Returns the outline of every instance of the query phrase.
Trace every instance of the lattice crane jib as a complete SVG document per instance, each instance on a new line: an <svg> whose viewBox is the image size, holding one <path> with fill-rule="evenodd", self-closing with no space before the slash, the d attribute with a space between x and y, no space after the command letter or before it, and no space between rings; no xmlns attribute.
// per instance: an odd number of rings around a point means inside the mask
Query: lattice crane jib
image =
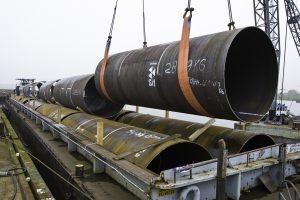
<svg viewBox="0 0 300 200"><path fill-rule="evenodd" d="M253 0L254 8L254 10L255 26L260 28L266 32L266 33L270 38L272 42L276 52L278 63L280 59L280 37L279 16L279 4L278 0Z"/></svg>
<svg viewBox="0 0 300 200"><path fill-rule="evenodd" d="M289 26L294 41L299 55L300 57L300 14L298 9L293 0L284 0L286 12L287 18L287 22Z"/></svg>

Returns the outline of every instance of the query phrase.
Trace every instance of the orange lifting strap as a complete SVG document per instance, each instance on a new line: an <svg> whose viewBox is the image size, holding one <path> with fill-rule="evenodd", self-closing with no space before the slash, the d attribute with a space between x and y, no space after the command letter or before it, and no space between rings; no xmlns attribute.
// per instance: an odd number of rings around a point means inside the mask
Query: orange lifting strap
<svg viewBox="0 0 300 200"><path fill-rule="evenodd" d="M108 94L105 87L104 78L104 74L107 63L107 60L110 46L111 42L111 38L110 36L108 40L107 40L104 56L101 69L100 74L100 84L101 90L106 98L110 100L111 101L113 101L109 95Z"/></svg>
<svg viewBox="0 0 300 200"><path fill-rule="evenodd" d="M118 2L118 0L116 0L116 4L115 4L113 16L111 24L110 31L106 45L105 51L100 73L100 84L101 90L105 97L111 101L114 102L110 96L109 95L105 87L104 76L107 63L108 56L111 43L113 27L114 25L114 21L115 19ZM144 4L144 0L143 1L143 33L144 39L143 46L144 48L147 47L146 35L145 22L145 17Z"/></svg>
<svg viewBox="0 0 300 200"><path fill-rule="evenodd" d="M114 24L114 22L116 14L118 2L118 0L116 0L115 7L114 6L114 11L111 23L109 35L106 43L106 47L105 49L104 56L100 73L100 84L101 90L105 97L111 101L113 102L113 101L110 96L109 96L105 87L104 76L105 71L107 63L108 56L111 43L112 35Z"/></svg>
<svg viewBox="0 0 300 200"><path fill-rule="evenodd" d="M189 42L190 30L192 14L193 8L188 7L185 11L184 17L184 21L181 40L180 42L178 56L178 78L180 87L183 94L186 99L193 109L199 113L200 114L204 115L209 116L209 115L205 109L200 104L195 96L189 83L188 70L187 68L189 56ZM186 16L186 15L189 10L190 12L190 16Z"/></svg>

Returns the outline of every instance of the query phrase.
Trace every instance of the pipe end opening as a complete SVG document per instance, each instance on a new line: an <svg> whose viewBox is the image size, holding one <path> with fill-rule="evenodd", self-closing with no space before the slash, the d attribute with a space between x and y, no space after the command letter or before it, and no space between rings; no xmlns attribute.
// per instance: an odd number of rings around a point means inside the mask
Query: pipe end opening
<svg viewBox="0 0 300 200"><path fill-rule="evenodd" d="M240 31L232 42L229 49L226 61L225 70L225 87L229 104L233 112L239 120L252 122L260 120L268 111L274 98L276 91L278 80L278 69L276 53L272 43L268 36L263 31L258 28L252 27L248 27Z"/></svg>
<svg viewBox="0 0 300 200"><path fill-rule="evenodd" d="M157 173L155 174L160 174L161 171L189 164L200 162L211 159L212 158L210 154L202 147L201 146L194 143L186 142L182 142L184 143L178 143L171 146L167 148L157 155L150 163L147 167L150 171Z"/></svg>

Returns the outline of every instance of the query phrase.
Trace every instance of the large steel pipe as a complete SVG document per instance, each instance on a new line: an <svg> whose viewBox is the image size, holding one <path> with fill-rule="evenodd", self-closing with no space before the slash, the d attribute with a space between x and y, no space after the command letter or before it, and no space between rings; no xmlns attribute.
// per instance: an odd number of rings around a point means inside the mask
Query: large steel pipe
<svg viewBox="0 0 300 200"><path fill-rule="evenodd" d="M31 97L32 95L32 84L26 84L28 85L24 85L23 88L23 95L27 97Z"/></svg>
<svg viewBox="0 0 300 200"><path fill-rule="evenodd" d="M76 76L68 78L64 78L57 82L53 90L53 95L56 101L62 105L69 108L82 110L88 113L98 115L102 117L110 117L116 114L123 108L123 104L116 104L109 101L101 97L98 93L95 86L94 79L94 75L82 75L80 76Z"/></svg>
<svg viewBox="0 0 300 200"><path fill-rule="evenodd" d="M39 93L40 89L44 82L34 82L36 83L31 83L24 86L23 87L23 94L28 97L32 97L37 98Z"/></svg>
<svg viewBox="0 0 300 200"><path fill-rule="evenodd" d="M217 157L218 144L218 140L224 139L227 145L228 150L229 154L235 154L244 152L268 146L275 144L274 140L270 136L263 134L257 134L249 132L222 127L216 126L211 126L202 133L194 142L201 145L208 150L213 157ZM129 113L125 113L120 117L118 117L117 121L123 123L138 127L157 132L165 134L170 135L177 133L181 134L183 139L188 139L190 135L191 135L205 126L202 124L189 122L180 120L165 118L149 115L131 112Z"/></svg>
<svg viewBox="0 0 300 200"><path fill-rule="evenodd" d="M57 80L51 81L49 81L45 82L40 88L39 94L38 97L48 103L55 103L55 100L53 96L53 91L56 84L60 79Z"/></svg>
<svg viewBox="0 0 300 200"><path fill-rule="evenodd" d="M44 83L44 81L40 82L33 83L31 87L32 95L34 98L38 98L39 96L40 89L41 87Z"/></svg>
<svg viewBox="0 0 300 200"><path fill-rule="evenodd" d="M84 113L76 113L78 114L73 114L65 118L62 122L64 125L75 129L78 133L83 135L90 139L91 141L96 142L97 127L97 122L103 122L103 134L104 138L103 143L103 147L117 155L127 152L129 152L154 143L169 136L154 132L134 127L120 123L108 120ZM143 168L158 174L163 170L211 159L210 154L201 146L182 139L173 139L175 140L170 140L164 143L125 157L125 159Z"/></svg>
<svg viewBox="0 0 300 200"><path fill-rule="evenodd" d="M101 95L118 103L136 105L154 108L169 110L233 120L252 121L258 121L268 110L272 102L276 91L278 75L278 70L276 56L272 43L266 34L260 29L253 27L248 27L194 38L190 39L190 49L188 65L188 77L184 77L181 73L177 74L177 62L179 42L175 42L116 54L109 57L103 76L102 86L100 86L100 74L102 66L102 60L98 65L95 74L96 87ZM184 95L190 87L191 88L196 100L186 99ZM194 109L191 105L198 102L202 109ZM188 79L187 84L183 84L180 80Z"/></svg>

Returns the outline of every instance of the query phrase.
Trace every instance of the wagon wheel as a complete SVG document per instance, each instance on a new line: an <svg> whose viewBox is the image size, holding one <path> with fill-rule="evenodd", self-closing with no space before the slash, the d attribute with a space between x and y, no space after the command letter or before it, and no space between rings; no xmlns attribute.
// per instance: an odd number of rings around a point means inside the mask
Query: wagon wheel
<svg viewBox="0 0 300 200"><path fill-rule="evenodd" d="M298 190L295 185L291 181L285 180L286 181L282 182L281 187L281 191L279 193L279 199L282 200L300 200L300 194Z"/></svg>

